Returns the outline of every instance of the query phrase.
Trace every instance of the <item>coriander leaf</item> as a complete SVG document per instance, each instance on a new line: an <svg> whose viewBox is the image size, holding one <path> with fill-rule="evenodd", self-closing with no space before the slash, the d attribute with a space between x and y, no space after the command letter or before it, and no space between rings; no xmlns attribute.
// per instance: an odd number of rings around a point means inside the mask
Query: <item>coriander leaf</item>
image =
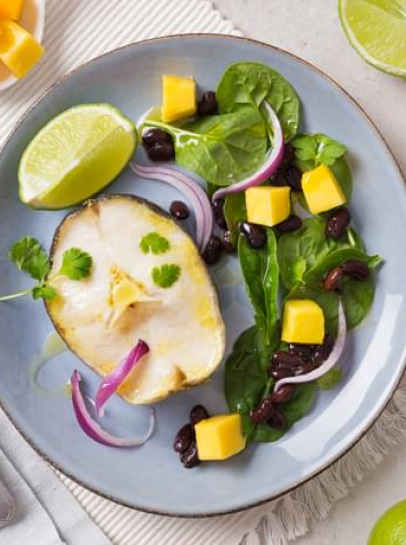
<svg viewBox="0 0 406 545"><path fill-rule="evenodd" d="M49 286L43 285L39 285L41 286L35 286L32 290L32 295L35 300L41 299L50 300L55 299L57 295L57 293L55 289Z"/></svg>
<svg viewBox="0 0 406 545"><path fill-rule="evenodd" d="M155 255L161 254L166 252L170 249L170 244L169 240L155 232L150 232L141 239L139 245L142 252L146 254L151 253Z"/></svg>
<svg viewBox="0 0 406 545"><path fill-rule="evenodd" d="M343 373L341 369L336 366L328 371L325 375L319 378L316 382L318 387L324 390L332 390L342 381L343 377Z"/></svg>
<svg viewBox="0 0 406 545"><path fill-rule="evenodd" d="M24 237L16 242L10 249L8 254L9 258L16 266L20 270L28 273L33 278L41 282L44 280L50 269L50 265L48 257L38 241L32 237Z"/></svg>
<svg viewBox="0 0 406 545"><path fill-rule="evenodd" d="M311 170L321 165L331 166L347 152L347 148L342 144L323 134L318 133L314 134L309 133L296 136L292 142L295 153L296 160L300 168L304 171Z"/></svg>
<svg viewBox="0 0 406 545"><path fill-rule="evenodd" d="M163 265L154 267L152 271L152 277L155 284L160 287L164 288L168 288L172 286L178 279L181 273L181 268L176 264L165 264Z"/></svg>
<svg viewBox="0 0 406 545"><path fill-rule="evenodd" d="M88 253L83 251L78 248L72 248L65 251L63 255L61 267L56 275L67 276L69 279L78 281L86 278L90 275L92 264L92 258Z"/></svg>

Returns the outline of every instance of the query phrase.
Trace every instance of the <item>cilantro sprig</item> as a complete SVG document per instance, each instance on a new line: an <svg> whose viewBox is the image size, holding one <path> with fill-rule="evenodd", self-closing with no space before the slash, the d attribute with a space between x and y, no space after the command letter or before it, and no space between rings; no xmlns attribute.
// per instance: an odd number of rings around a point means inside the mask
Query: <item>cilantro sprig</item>
<svg viewBox="0 0 406 545"><path fill-rule="evenodd" d="M65 276L72 280L79 281L88 277L91 273L92 259L88 253L76 248L72 248L65 251L62 257L62 263L60 269L50 277L51 265L50 260L47 254L38 241L32 237L24 237L13 244L8 253L8 257L15 265L19 271L26 273L38 282L32 287L17 293L0 297L0 302L8 301L31 294L34 299L45 299L50 300L56 297L57 293L51 282L58 277Z"/></svg>
<svg viewBox="0 0 406 545"><path fill-rule="evenodd" d="M170 241L156 232L150 232L141 239L139 244L142 252L146 254L151 253L155 255L166 253L170 248Z"/></svg>
<svg viewBox="0 0 406 545"><path fill-rule="evenodd" d="M341 157L347 152L347 148L339 142L323 134L316 133L312 134L302 134L295 137L292 142L293 147L295 151L295 155L299 168L303 171L311 170L321 165L331 166Z"/></svg>
<svg viewBox="0 0 406 545"><path fill-rule="evenodd" d="M155 266L152 270L152 278L155 284L160 287L165 288L169 288L178 280L181 273L181 269L179 265L175 264L165 264L161 266Z"/></svg>

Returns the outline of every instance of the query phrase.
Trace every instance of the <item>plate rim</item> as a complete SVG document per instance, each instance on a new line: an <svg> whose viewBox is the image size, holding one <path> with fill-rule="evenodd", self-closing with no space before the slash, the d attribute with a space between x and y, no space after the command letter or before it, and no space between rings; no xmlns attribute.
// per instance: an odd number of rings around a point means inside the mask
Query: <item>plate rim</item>
<svg viewBox="0 0 406 545"><path fill-rule="evenodd" d="M129 503L112 495L102 491L73 475L54 461L36 444L35 440L25 432L11 415L0 395L0 408L4 411L12 425L34 451L62 475L85 489L119 505L146 513L174 518L191 519L202 519L233 514L264 505L294 491L320 474L331 467L357 445L369 431L387 408L406 373L406 358L400 367L398 380L389 391L385 399L381 405L350 443L328 461L303 478L298 479L295 483L281 491L261 500L247 503L236 508L207 513L194 513L168 512L164 510L149 508ZM216 33L206 33L176 33L132 42L108 51L89 60L70 70L60 77L33 102L15 124L11 130L0 148L0 162L7 146L28 116L52 91L60 86L72 76L104 58L126 49L163 41L163 42L185 38L212 38L244 42L266 48L288 57L311 70L317 74L331 85L352 104L362 116L385 149L403 184L406 197L406 177L403 172L398 161L381 131L366 111L350 94L343 86L321 69L312 63L285 49L262 41L237 35Z"/></svg>

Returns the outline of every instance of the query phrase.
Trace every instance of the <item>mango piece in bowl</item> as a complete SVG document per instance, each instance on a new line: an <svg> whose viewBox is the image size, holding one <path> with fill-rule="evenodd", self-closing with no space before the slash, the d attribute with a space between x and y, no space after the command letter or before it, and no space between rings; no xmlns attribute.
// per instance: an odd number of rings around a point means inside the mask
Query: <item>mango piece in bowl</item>
<svg viewBox="0 0 406 545"><path fill-rule="evenodd" d="M13 20L4 19L0 21L0 59L16 77L21 78L25 76L37 63L44 54L44 49L42 45L36 41L34 37Z"/></svg>
<svg viewBox="0 0 406 545"><path fill-rule="evenodd" d="M14 20L16 21L20 19L24 2L24 0L0 0L0 17L2 18Z"/></svg>

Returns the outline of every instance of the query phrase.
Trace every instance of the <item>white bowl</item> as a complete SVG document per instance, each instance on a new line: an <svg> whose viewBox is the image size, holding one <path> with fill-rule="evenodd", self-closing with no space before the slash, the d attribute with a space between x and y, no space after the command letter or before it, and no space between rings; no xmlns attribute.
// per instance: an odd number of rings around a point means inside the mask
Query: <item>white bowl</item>
<svg viewBox="0 0 406 545"><path fill-rule="evenodd" d="M37 41L42 42L44 32L45 20L45 0L25 0L22 16L18 23L27 30L35 37ZM3 63L0 62L0 91L6 90L20 80L14 76Z"/></svg>

